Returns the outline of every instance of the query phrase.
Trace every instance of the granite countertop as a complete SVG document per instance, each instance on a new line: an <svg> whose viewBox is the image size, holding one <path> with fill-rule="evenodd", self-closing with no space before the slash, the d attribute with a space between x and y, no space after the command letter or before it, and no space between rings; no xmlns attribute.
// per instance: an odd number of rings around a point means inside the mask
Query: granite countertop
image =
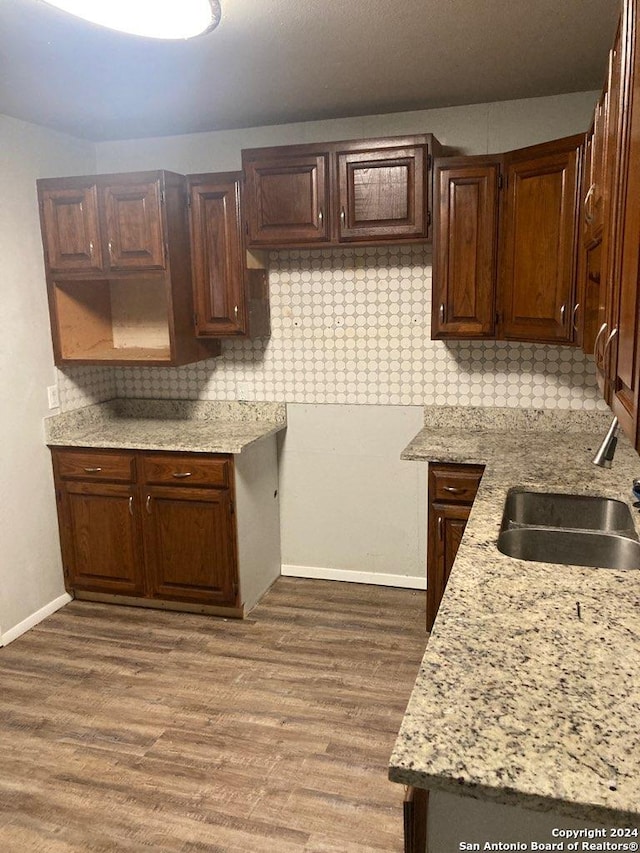
<svg viewBox="0 0 640 853"><path fill-rule="evenodd" d="M640 571L619 571L527 562L502 555L496 545L507 489L517 485L535 490L604 495L632 503L631 481L640 474L640 459L624 437L620 438L612 469L603 470L590 463L611 419L607 413L552 413L438 408L425 411L425 426L404 451L402 459L487 465L390 761L389 776L393 781L540 810L552 810L581 819L637 825L640 814ZM639 533L639 513L632 510Z"/></svg>
<svg viewBox="0 0 640 853"><path fill-rule="evenodd" d="M237 402L117 399L54 416L45 419L45 439L48 446L56 446L178 451L238 454L255 442L286 428L286 408L284 404L265 402Z"/></svg>

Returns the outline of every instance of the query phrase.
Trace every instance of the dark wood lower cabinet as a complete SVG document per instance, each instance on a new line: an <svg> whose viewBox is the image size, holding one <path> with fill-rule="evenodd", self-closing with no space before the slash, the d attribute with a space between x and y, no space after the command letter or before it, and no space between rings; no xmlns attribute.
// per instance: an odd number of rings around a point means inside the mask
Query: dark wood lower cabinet
<svg viewBox="0 0 640 853"><path fill-rule="evenodd" d="M124 595L143 595L145 590L142 551L137 513L134 506L135 498L133 487L125 484L85 482L61 482L59 489L59 505L64 523L60 525L63 537L64 564L69 583L76 589L95 590Z"/></svg>
<svg viewBox="0 0 640 853"><path fill-rule="evenodd" d="M427 825L429 792L423 788L407 787L404 803L404 853L427 853Z"/></svg>
<svg viewBox="0 0 640 853"><path fill-rule="evenodd" d="M151 601L174 602L212 607L239 607L239 594L232 455L220 455L93 451L89 449L52 449L66 587L71 594L111 595Z"/></svg>
<svg viewBox="0 0 640 853"><path fill-rule="evenodd" d="M429 465L429 482L427 578L427 601L426 622L427 630L431 631L464 531L484 468L483 466L436 463Z"/></svg>
<svg viewBox="0 0 640 853"><path fill-rule="evenodd" d="M234 547L235 529L230 495L228 489L209 489L170 486L148 488L145 500L145 543L148 555L150 594L155 597L212 604L233 604L237 590Z"/></svg>

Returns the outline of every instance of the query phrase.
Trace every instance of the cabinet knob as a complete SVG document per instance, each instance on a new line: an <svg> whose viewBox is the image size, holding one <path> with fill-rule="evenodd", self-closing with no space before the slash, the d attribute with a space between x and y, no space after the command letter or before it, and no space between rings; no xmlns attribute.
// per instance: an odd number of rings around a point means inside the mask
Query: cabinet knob
<svg viewBox="0 0 640 853"><path fill-rule="evenodd" d="M172 476L177 479L183 479L192 476L192 472L173 472Z"/></svg>
<svg viewBox="0 0 640 853"><path fill-rule="evenodd" d="M102 467L84 467L84 471L88 473L98 473L102 471Z"/></svg>

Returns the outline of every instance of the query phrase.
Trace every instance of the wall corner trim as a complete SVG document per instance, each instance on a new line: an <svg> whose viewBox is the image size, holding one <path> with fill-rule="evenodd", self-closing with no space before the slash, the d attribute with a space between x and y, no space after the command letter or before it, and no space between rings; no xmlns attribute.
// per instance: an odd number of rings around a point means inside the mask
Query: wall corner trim
<svg viewBox="0 0 640 853"><path fill-rule="evenodd" d="M67 593L64 594L53 600L7 631L0 635L0 646L6 646L50 615L52 614L74 599Z"/></svg>
<svg viewBox="0 0 640 853"><path fill-rule="evenodd" d="M418 576L399 575L386 573L367 572L311 566L287 565L283 564L281 568L281 576L338 581L422 590L426 590L426 577Z"/></svg>

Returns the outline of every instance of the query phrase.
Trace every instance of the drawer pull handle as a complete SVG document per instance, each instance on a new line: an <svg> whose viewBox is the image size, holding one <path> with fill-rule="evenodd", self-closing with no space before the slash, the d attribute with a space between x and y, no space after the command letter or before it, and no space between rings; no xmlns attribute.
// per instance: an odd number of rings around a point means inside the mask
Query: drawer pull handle
<svg viewBox="0 0 640 853"><path fill-rule="evenodd" d="M150 516L151 514L151 495L147 495L145 507L146 507L146 511Z"/></svg>
<svg viewBox="0 0 640 853"><path fill-rule="evenodd" d="M130 495L128 505L129 503L129 512L132 517L134 515L133 500L133 496L131 496Z"/></svg>
<svg viewBox="0 0 640 853"><path fill-rule="evenodd" d="M465 492L464 488L449 486L445 486L444 485L443 490L452 494L461 494Z"/></svg>
<svg viewBox="0 0 640 853"><path fill-rule="evenodd" d="M102 467L84 467L84 471L88 473L97 473L102 471Z"/></svg>
<svg viewBox="0 0 640 853"><path fill-rule="evenodd" d="M580 303L578 301L574 306L572 314L572 326L574 331L578 332L578 327L577 323L578 313L580 307Z"/></svg>
<svg viewBox="0 0 640 853"><path fill-rule="evenodd" d="M172 476L177 479L183 479L192 476L192 472L173 472Z"/></svg>

